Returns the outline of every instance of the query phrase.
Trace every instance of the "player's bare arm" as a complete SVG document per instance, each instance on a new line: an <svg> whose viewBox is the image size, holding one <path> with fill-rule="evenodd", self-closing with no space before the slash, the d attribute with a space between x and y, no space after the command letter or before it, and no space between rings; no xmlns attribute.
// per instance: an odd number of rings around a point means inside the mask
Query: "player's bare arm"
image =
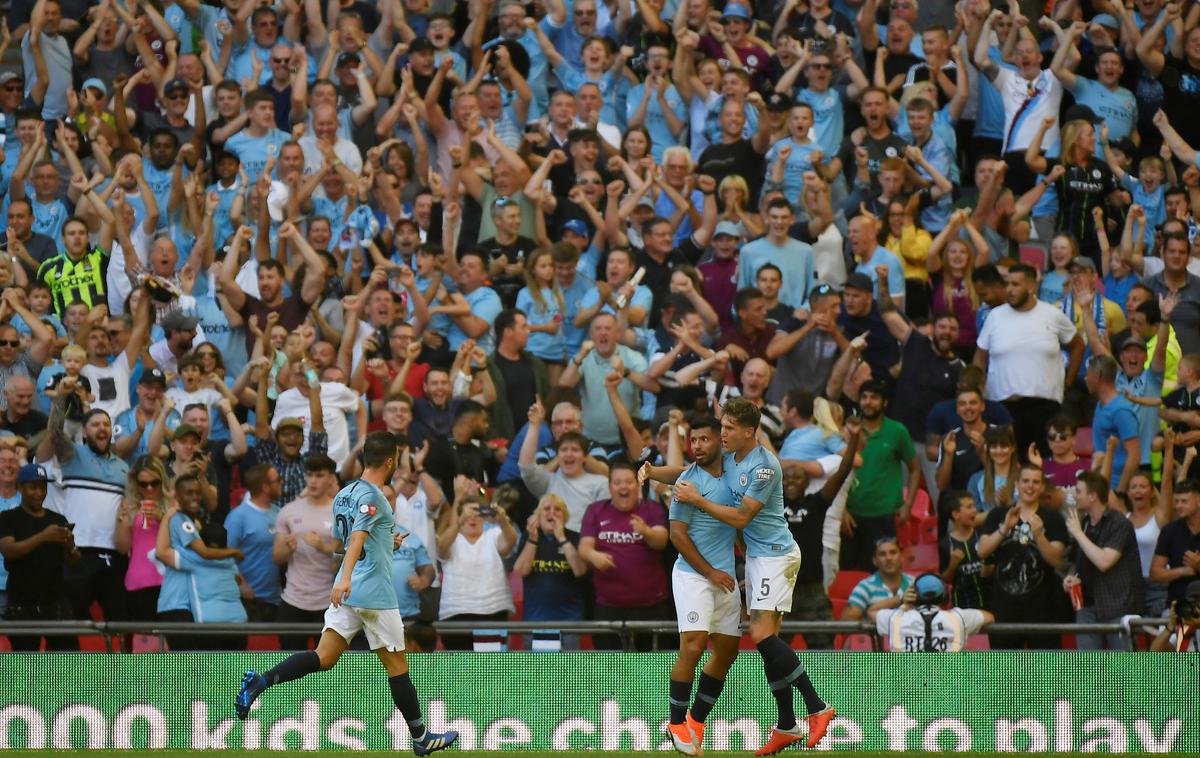
<svg viewBox="0 0 1200 758"><path fill-rule="evenodd" d="M763 503L747 496L743 497L741 503L737 509L732 509L724 505L717 504L701 496L695 486L689 482L681 482L675 486L675 496L678 501L685 504L693 505L719 521L739 529L745 529L763 507Z"/></svg>
<svg viewBox="0 0 1200 758"><path fill-rule="evenodd" d="M737 586L734 578L725 572L716 569L702 556L692 540L689 533L688 524L673 519L670 523L670 540L684 560L699 574L707 579L714 585L726 591L731 592L735 591Z"/></svg>
<svg viewBox="0 0 1200 758"><path fill-rule="evenodd" d="M354 569L362 553L363 546L368 536L368 531L354 531L350 538L343 561L344 568L341 578L333 587L331 601L334 608L339 607L350 594L351 588L351 577Z"/></svg>

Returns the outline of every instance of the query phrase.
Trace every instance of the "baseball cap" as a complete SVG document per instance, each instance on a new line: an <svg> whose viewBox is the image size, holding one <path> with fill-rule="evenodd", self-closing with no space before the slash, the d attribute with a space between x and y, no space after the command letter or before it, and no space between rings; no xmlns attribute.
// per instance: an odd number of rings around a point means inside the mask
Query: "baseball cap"
<svg viewBox="0 0 1200 758"><path fill-rule="evenodd" d="M842 289L855 289L868 292L874 292L875 287L874 283L869 276L861 272L854 272L849 275Z"/></svg>
<svg viewBox="0 0 1200 758"><path fill-rule="evenodd" d="M647 195L643 195L639 200L635 207L636 208L647 207L653 209L655 208L655 202L652 198Z"/></svg>
<svg viewBox="0 0 1200 758"><path fill-rule="evenodd" d="M586 224L581 219L570 219L561 226L562 231L569 231L581 236L588 237L588 232Z"/></svg>
<svg viewBox="0 0 1200 758"><path fill-rule="evenodd" d="M1061 124L1066 124L1072 121L1079 120L1083 120L1093 124L1098 124L1101 120L1089 106L1077 104L1067 109L1060 121Z"/></svg>
<svg viewBox="0 0 1200 758"><path fill-rule="evenodd" d="M1091 20L1092 23L1113 30L1119 30L1121 27L1120 23L1114 16L1104 13L1095 15Z"/></svg>
<svg viewBox="0 0 1200 758"><path fill-rule="evenodd" d="M1200 601L1200 580L1190 582L1186 587L1185 594L1186 599L1191 600L1194 602Z"/></svg>
<svg viewBox="0 0 1200 758"><path fill-rule="evenodd" d="M199 430L194 426L187 424L181 424L175 428L172 436L172 440L177 441L189 435L199 438L201 435Z"/></svg>
<svg viewBox="0 0 1200 758"><path fill-rule="evenodd" d="M34 463L24 465L19 469L17 477L17 484L22 484L36 482L49 482L50 478L45 468L41 465Z"/></svg>
<svg viewBox="0 0 1200 758"><path fill-rule="evenodd" d="M190 88L184 80L180 78L173 78L164 85L163 89L164 93L169 93L178 90L190 90ZM85 82L85 87L88 86Z"/></svg>
<svg viewBox="0 0 1200 758"><path fill-rule="evenodd" d="M739 18L748 21L752 19L748 9L743 5L735 3L728 3L721 15L721 19L732 18Z"/></svg>
<svg viewBox="0 0 1200 758"><path fill-rule="evenodd" d="M185 314L183 311L175 310L168 313L162 320L161 326L165 334L169 334L175 331L187 331L194 330L200 322L199 318Z"/></svg>
<svg viewBox="0 0 1200 758"><path fill-rule="evenodd" d="M283 431L285 428L294 427L303 431L303 423L299 418L293 417L287 417L280 420L280 421L276 426L276 433Z"/></svg>
<svg viewBox="0 0 1200 758"><path fill-rule="evenodd" d="M100 90L103 95L107 97L108 93L107 87L101 79L97 78L90 78L83 82L81 89L85 89L92 88Z"/></svg>
<svg viewBox="0 0 1200 758"><path fill-rule="evenodd" d="M357 65L362 62L357 53L343 52L337 56L335 67L342 67L350 65Z"/></svg>
<svg viewBox="0 0 1200 758"><path fill-rule="evenodd" d="M1069 269L1080 268L1095 272L1095 265L1091 258L1087 256L1076 256L1070 261Z"/></svg>
<svg viewBox="0 0 1200 758"><path fill-rule="evenodd" d="M431 52L435 50L435 48L431 41L425 36L416 37L409 45L408 52L410 55L418 52Z"/></svg>
<svg viewBox="0 0 1200 758"><path fill-rule="evenodd" d="M160 369L152 368L143 372L139 380L138 384L148 384L157 383L161 384L165 387L167 383L165 375Z"/></svg>
<svg viewBox="0 0 1200 758"><path fill-rule="evenodd" d="M917 594L919 603L923 605L942 605L945 601L945 588L942 579L934 573L924 573L916 579L913 586Z"/></svg>
<svg viewBox="0 0 1200 758"><path fill-rule="evenodd" d="M1137 347L1144 351L1149 350L1145 340L1139 336L1135 335L1131 335L1122 343L1121 348L1122 353L1127 348L1132 346Z"/></svg>
<svg viewBox="0 0 1200 758"><path fill-rule="evenodd" d="M738 238L740 235L738 228L733 222L727 221L723 221L718 223L713 233L713 238L724 235Z"/></svg>
<svg viewBox="0 0 1200 758"><path fill-rule="evenodd" d="M278 223L283 221L287 204L290 196L290 192L286 184L277 180L271 180L267 201L269 216L273 222Z"/></svg>
<svg viewBox="0 0 1200 758"><path fill-rule="evenodd" d="M782 93L772 92L766 99L766 107L769 112L786 112L790 110L794 101Z"/></svg>
<svg viewBox="0 0 1200 758"><path fill-rule="evenodd" d="M12 70L8 70L0 73L0 84L4 84L10 81L24 81L21 73Z"/></svg>

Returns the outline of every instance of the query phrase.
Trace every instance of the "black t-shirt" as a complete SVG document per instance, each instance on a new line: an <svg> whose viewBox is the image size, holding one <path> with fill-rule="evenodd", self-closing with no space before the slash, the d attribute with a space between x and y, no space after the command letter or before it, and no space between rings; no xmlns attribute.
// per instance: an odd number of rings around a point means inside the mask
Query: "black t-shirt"
<svg viewBox="0 0 1200 758"><path fill-rule="evenodd" d="M10 605L50 605L58 602L64 595L63 569L66 557L64 546L58 543L44 543L21 559L4 558L4 565L9 574L7 588ZM40 516L34 517L21 506L0 513L0 539L11 537L17 542L21 542L43 531L50 525L67 526L67 522L63 515L44 509Z"/></svg>
<svg viewBox="0 0 1200 758"><path fill-rule="evenodd" d="M1020 521L990 557L996 566L991 585L992 608L998 620L1054 622L1065 619L1065 611L1069 608L1056 570L1045 561L1035 543L1033 534L1028 522ZM1046 540L1067 544L1069 539L1062 516L1056 511L1040 507L1036 514L1043 519ZM998 530L1006 518L1007 508L993 508L988 513L979 534L988 535Z"/></svg>
<svg viewBox="0 0 1200 758"><path fill-rule="evenodd" d="M1059 200L1059 211L1056 229L1073 235L1080 243L1081 248L1086 251L1094 251L1092 257L1099 268L1098 246L1092 209L1096 207L1104 207L1107 196L1119 187L1109 166L1102 160L1093 157L1085 167L1075 165L1067 166L1066 171L1054 184ZM1048 169L1060 162L1056 159L1048 162Z"/></svg>
<svg viewBox="0 0 1200 758"><path fill-rule="evenodd" d="M913 329L902 349L902 364L894 396L888 407L889 415L904 424L913 440L923 440L928 414L937 401L954 396L959 373L964 366L963 361L955 355L947 357L936 354L931 339Z"/></svg>
<svg viewBox="0 0 1200 758"><path fill-rule="evenodd" d="M584 610L584 584L574 574L564 554L565 547L559 547L557 540L553 535L540 534L536 546L531 573L523 579L525 592L524 619L554 621L583 619ZM578 546L580 538L579 533L564 529L566 538L572 545ZM522 533L518 555L528 541L528 533Z"/></svg>
<svg viewBox="0 0 1200 758"><path fill-rule="evenodd" d="M1163 108L1170 121L1187 144L1194 145L1200 142L1200 119L1195 118L1200 105L1200 70L1187 62L1186 57L1182 59L1167 55L1164 66L1157 79L1162 85L1164 92Z"/></svg>
<svg viewBox="0 0 1200 758"><path fill-rule="evenodd" d="M865 134L861 146L866 149L868 157L868 169L871 179L871 196L879 196L881 189L878 178L881 163L888 158L903 157L905 149L909 144L893 132L889 131L888 135L881 139L872 138L869 134ZM842 160L847 181L852 187L857 171L857 164L855 156L856 147L848 135L843 143L839 156Z"/></svg>
<svg viewBox="0 0 1200 758"><path fill-rule="evenodd" d="M1200 533L1192 533L1185 519L1181 518L1168 523L1160 532L1154 555L1167 557L1167 568L1178 568L1184 565L1183 557L1187 551L1200 551ZM1185 599L1187 585L1194 581L1196 577L1182 577L1168 584L1168 597L1170 601L1181 601Z"/></svg>
<svg viewBox="0 0 1200 758"><path fill-rule="evenodd" d="M48 419L47 415L32 407L27 414L15 422L9 421L7 412L0 411L0 429L10 432L15 435L27 439L46 430Z"/></svg>
<svg viewBox="0 0 1200 758"><path fill-rule="evenodd" d="M523 357L516 361L510 361L497 352L492 357L504 380L506 387L506 397L497 399L497 402L507 402L514 419L519 419L526 415L537 399L536 379L530 357Z"/></svg>
<svg viewBox="0 0 1200 758"><path fill-rule="evenodd" d="M950 433L955 434L955 451L951 471L950 489L966 489L969 479L974 473L983 470L984 466L978 455L976 448L962 428L958 427ZM940 456L943 454L939 448L939 466L941 461Z"/></svg>
<svg viewBox="0 0 1200 758"><path fill-rule="evenodd" d="M833 502L826 501L819 491L804 496L797 500L784 500L784 509L790 530L803 555L814 558L802 561L797 578L797 583L809 583L820 581L822 577L822 566L819 557L822 553L822 539L826 512Z"/></svg>
<svg viewBox="0 0 1200 758"><path fill-rule="evenodd" d="M195 137L195 126L185 121L182 126L171 125L165 117L153 112L140 112L136 133L144 142L149 142L151 134L159 129L166 129L172 132L178 140L180 146L188 143Z"/></svg>
<svg viewBox="0 0 1200 758"><path fill-rule="evenodd" d="M426 463L426 468L431 476L437 479L444 492L453 492L453 482L456 475L464 475L485 486L494 483L496 467L494 456L486 445L476 440L463 444L456 443L452 438L435 438L430 440L430 448Z"/></svg>
<svg viewBox="0 0 1200 758"><path fill-rule="evenodd" d="M745 180L749 190L749 196L747 200L747 210L756 211L763 181L765 162L762 154L755 150L750 140L743 138L731 143L715 143L706 148L699 157L697 169L698 174L712 176L719 187L722 180L729 176L736 175L740 176Z"/></svg>
<svg viewBox="0 0 1200 758"><path fill-rule="evenodd" d="M897 342L888 329L879 312L877 306L873 304L870 313L861 317L849 315L843 308L837 319L837 323L847 340L851 340L863 333L867 334L867 344L862 353L863 358L870 366L874 378L887 378L891 376L890 369L900 361L900 350Z"/></svg>
<svg viewBox="0 0 1200 758"><path fill-rule="evenodd" d="M951 592L951 605L955 607L981 609L986 608L989 588L983 574L987 562L978 556L979 533L975 531L965 541L957 539L947 533L939 542L939 569L944 572L949 564L951 552L956 549L962 551L966 557L958 564Z"/></svg>
<svg viewBox="0 0 1200 758"><path fill-rule="evenodd" d="M512 243L503 244L495 236L479 242L479 247L487 253L489 265L504 256L509 264L524 263L528 255L537 248L537 242L519 235ZM506 308L513 308L518 293L525 283L523 274L512 276L502 273L492 279L492 288L497 292Z"/></svg>

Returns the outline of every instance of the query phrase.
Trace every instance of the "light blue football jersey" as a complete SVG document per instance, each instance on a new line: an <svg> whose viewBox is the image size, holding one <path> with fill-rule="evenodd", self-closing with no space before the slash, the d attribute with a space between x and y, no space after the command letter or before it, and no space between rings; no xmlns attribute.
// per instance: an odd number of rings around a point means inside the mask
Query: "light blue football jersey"
<svg viewBox="0 0 1200 758"><path fill-rule="evenodd" d="M748 496L760 502L764 505L743 532L748 557L763 557L785 555L797 547L788 527L784 509L783 476L777 457L761 446L757 446L738 463L732 453L725 453L723 459L723 480L733 493L736 505L740 507L743 497Z"/></svg>
<svg viewBox="0 0 1200 758"><path fill-rule="evenodd" d="M392 555L394 522L393 511L384 494L378 487L364 480L356 480L340 490L334 500L332 536L347 547L352 533L360 531L369 533L351 577L351 591L344 603L353 607L376 609L398 609L398 602L392 579ZM341 580L345 567L344 562L338 571L335 583Z"/></svg>
<svg viewBox="0 0 1200 758"><path fill-rule="evenodd" d="M673 497L669 509L669 519L688 525L688 534L702 557L713 567L730 575L734 575L734 553L733 548L736 532L735 528L718 520L696 507L681 503ZM734 508L734 496L722 478L713 476L697 463L693 463L680 474L677 482L689 481L693 484L701 496L709 501ZM693 573L700 573L680 555L675 564L677 568Z"/></svg>

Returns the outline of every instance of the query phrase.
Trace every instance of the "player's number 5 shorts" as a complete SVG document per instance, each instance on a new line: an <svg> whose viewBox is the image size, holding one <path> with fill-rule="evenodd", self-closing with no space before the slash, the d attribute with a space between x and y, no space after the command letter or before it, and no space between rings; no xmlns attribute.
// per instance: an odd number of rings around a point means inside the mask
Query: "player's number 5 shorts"
<svg viewBox="0 0 1200 758"><path fill-rule="evenodd" d="M704 577L676 566L673 570L672 579L674 599L677 612L678 626L680 632L702 631L707 633L740 636L740 596L736 591L730 592L714 585Z"/></svg>
<svg viewBox="0 0 1200 758"><path fill-rule="evenodd" d="M405 651L405 638L403 620L398 609L378 609L358 608L343 604L337 607L329 606L324 615L324 630L334 630L350 644L359 631L365 631L369 649L374 650L385 647L389 652Z"/></svg>
<svg viewBox="0 0 1200 758"><path fill-rule="evenodd" d="M777 556L747 557L745 568L747 604L749 610L761 610L787 612L791 609L793 593L801 563L801 552L797 547L792 552Z"/></svg>

